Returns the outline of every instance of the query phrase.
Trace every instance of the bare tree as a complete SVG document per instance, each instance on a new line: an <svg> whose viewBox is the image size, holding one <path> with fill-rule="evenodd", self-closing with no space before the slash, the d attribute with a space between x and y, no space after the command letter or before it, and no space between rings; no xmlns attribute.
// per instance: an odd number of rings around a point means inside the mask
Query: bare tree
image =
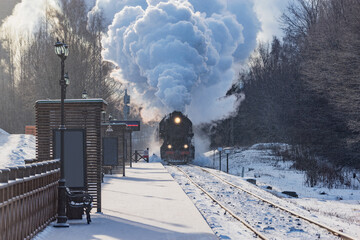
<svg viewBox="0 0 360 240"><path fill-rule="evenodd" d="M107 100L114 114L119 111L116 106L119 102L119 83L109 76L114 67L111 63L103 61L101 55L102 48L101 39L103 20L101 16L97 17L93 23L88 26L87 19L87 8L84 0L62 0L62 12L48 7L45 19L40 22L38 30L30 35L25 35L18 41L14 42L9 33L5 31L5 36L1 39L2 45L0 49L2 58L0 65L0 72L2 77L0 86L5 86L0 90L1 96L0 109L2 113L6 112L0 120L1 127L11 132L23 132L25 125L34 124L34 116L33 105L37 99L60 98L60 88L59 84L60 74L60 59L55 55L53 46L57 38L69 45L70 54L65 63L66 70L69 74L71 82L67 90L67 98L81 98L81 94L85 88L91 97L98 97Z"/></svg>

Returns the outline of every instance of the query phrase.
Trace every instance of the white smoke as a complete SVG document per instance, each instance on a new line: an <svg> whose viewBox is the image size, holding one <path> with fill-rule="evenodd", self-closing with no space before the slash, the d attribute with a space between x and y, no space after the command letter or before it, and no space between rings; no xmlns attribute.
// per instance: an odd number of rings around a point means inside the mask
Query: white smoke
<svg viewBox="0 0 360 240"><path fill-rule="evenodd" d="M24 40L30 40L34 32L38 31L41 25L40 22L45 22L47 11L49 9L56 11L61 11L60 5L58 0L23 0L17 4L13 10L12 14L4 20L2 24L0 30L2 38L3 37L11 38L12 41L17 42Z"/></svg>
<svg viewBox="0 0 360 240"><path fill-rule="evenodd" d="M223 98L235 77L233 69L235 63L246 59L256 44L256 35L259 29L258 21L254 12L252 1L244 0L209 0L205 2L198 0L112 0L98 0L94 8L88 15L90 20L96 14L102 13L109 25L107 33L103 36L103 55L104 59L115 63L120 68L112 75L125 84L136 104L142 106L141 114L145 121L156 120L162 117L169 112L177 110L187 113L194 123L205 122L220 118L229 113L234 107L234 98Z"/></svg>
<svg viewBox="0 0 360 240"><path fill-rule="evenodd" d="M113 0L97 0L94 7L92 9L88 14L88 22L92 22L93 17L101 15L104 19L106 27L107 26L111 24L116 13L120 12L125 6L139 6L143 8L144 9L146 9L148 5L146 1L147 0L117 0L119 1Z"/></svg>
<svg viewBox="0 0 360 240"><path fill-rule="evenodd" d="M0 31L0 37L5 38L9 38L12 42L16 42L32 40L33 35L38 32L45 22L50 21L50 16L48 16L48 12L55 12L62 13L62 0L23 0L15 5L11 15L6 18L1 24ZM96 0L86 0L85 2L88 9L93 9L96 2ZM49 28L54 27L50 23L47 27Z"/></svg>
<svg viewBox="0 0 360 240"><path fill-rule="evenodd" d="M270 1L266 0L254 0L255 4L254 9L256 13L261 24L261 30L258 34L257 38L258 42L266 42L271 41L274 35L281 39L283 35L283 33L279 23L279 21L283 12L286 11L286 8L291 0L274 0Z"/></svg>

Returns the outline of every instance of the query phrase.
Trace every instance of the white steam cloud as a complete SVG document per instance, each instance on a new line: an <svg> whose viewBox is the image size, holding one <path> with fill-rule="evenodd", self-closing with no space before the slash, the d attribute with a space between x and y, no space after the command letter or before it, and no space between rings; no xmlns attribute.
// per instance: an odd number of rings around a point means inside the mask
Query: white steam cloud
<svg viewBox="0 0 360 240"><path fill-rule="evenodd" d="M103 37L104 50L102 54L105 60L112 61L119 67L112 75L124 83L132 97L132 102L142 107L141 114L145 121L157 120L173 110L179 110L187 113L194 123L205 122L223 117L234 109L235 98L223 98L233 80L237 77L234 70L236 66L247 58L256 45L256 37L260 29L260 23L255 12L254 0L99 0L86 1L89 7L94 6L88 15L90 21L95 14L102 14L108 27ZM23 33L34 33L39 29L40 24L46 17L46 9L54 9L61 12L61 5L59 0L24 0L15 7L12 15L5 20L0 30L4 33L10 34L15 41L29 38Z"/></svg>
<svg viewBox="0 0 360 240"><path fill-rule="evenodd" d="M2 37L10 37L14 41L20 41L22 38L27 40L32 37L33 33L39 30L40 24L46 17L46 9L52 9L56 11L60 11L60 6L58 0L22 0L22 2L17 4L13 10L12 15L11 15L5 19L1 26L0 31Z"/></svg>
<svg viewBox="0 0 360 240"><path fill-rule="evenodd" d="M187 113L194 123L204 122L220 118L232 111L234 107L234 99L223 97L236 76L233 69L235 64L246 59L256 44L256 36L259 29L259 23L254 12L253 2L248 0L152 0L98 0L95 6L88 15L90 20L96 14L102 13L109 25L107 33L103 36L103 55L104 59L115 63L119 68L113 75L125 84L137 105L142 106L141 115L145 121L156 120L171 111L178 110Z"/></svg>
<svg viewBox="0 0 360 240"><path fill-rule="evenodd" d="M233 81L236 77L235 66L245 60L254 48L256 44L256 37L260 29L260 23L255 12L258 8L254 4L260 0L104 0L88 0L88 6L94 6L88 15L90 21L95 14L102 14L108 27L103 39L104 50L103 55L104 59L114 62L119 68L112 75L124 83L128 89L134 103L142 107L141 114L145 121L156 120L169 112L176 110L184 111L191 118L194 123L205 122L220 118L226 115L234 109L234 99L223 97ZM5 20L0 30L2 34L6 32L16 41L28 38L25 33L31 38L31 34L38 30L41 22L46 18L46 9L54 9L61 12L61 4L59 0L23 0L15 8L12 15Z"/></svg>

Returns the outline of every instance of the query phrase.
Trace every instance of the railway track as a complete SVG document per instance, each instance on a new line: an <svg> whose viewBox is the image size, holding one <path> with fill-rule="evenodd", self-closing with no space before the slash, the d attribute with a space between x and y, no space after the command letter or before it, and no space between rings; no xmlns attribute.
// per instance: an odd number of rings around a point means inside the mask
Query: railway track
<svg viewBox="0 0 360 240"><path fill-rule="evenodd" d="M277 209L283 213L276 213L272 216L278 216L275 214L281 214L280 219L291 219L288 215L296 218L294 222L294 226L291 226L291 224L287 223L287 227L291 227L291 229L296 229L300 231L296 226L301 226L306 228L305 233L311 228L314 233L314 224L318 228L322 228L321 234L317 234L314 236L310 235L308 239L312 239L321 238L325 235L329 239L336 239L355 240L355 238L317 222L304 216L268 200L232 183L204 168L192 165L187 165L194 169L207 173L207 175L219 180L223 184L232 189L244 193L252 198L262 202L260 211L271 212L275 211L272 209ZM252 221L257 223L263 221L258 219L249 219L249 217L241 217L238 215L247 216L246 212L240 213L241 211L233 206L232 207L228 206L214 196L206 190L206 181L214 181L211 179L202 179L198 178L197 183L194 179L194 176L189 176L185 169L186 167L173 166L179 171L191 182L212 200L215 202L235 219L239 221L261 239L277 239L272 235L267 233L256 224L251 224ZM259 203L253 204L254 199L249 202L253 203L248 205L247 200L243 201L247 203L242 207L245 208L259 208ZM326 235L326 233L330 233L333 235ZM284 220L281 224L285 224ZM242 198L246 199L246 197ZM271 226L277 225L275 224Z"/></svg>

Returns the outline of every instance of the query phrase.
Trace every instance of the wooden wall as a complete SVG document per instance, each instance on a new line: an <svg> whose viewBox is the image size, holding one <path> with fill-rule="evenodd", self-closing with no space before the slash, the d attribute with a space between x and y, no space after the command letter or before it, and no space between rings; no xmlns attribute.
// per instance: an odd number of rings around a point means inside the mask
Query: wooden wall
<svg viewBox="0 0 360 240"><path fill-rule="evenodd" d="M130 161L130 160L132 149L132 144L131 133L132 131L125 125L127 124L117 123L111 123L111 127L113 130L113 132L106 132L106 130L109 125L109 123L102 123L102 133L103 137L118 137L118 156L119 166L122 166L122 164L124 156L124 142L126 141L127 150L126 163L127 165Z"/></svg>
<svg viewBox="0 0 360 240"><path fill-rule="evenodd" d="M106 110L107 103L102 99L67 99L65 102L65 125L67 129L86 129L86 159L87 191L93 196L94 200L93 205L97 208L97 212L101 212L101 173L102 165L101 142L101 112ZM38 161L44 161L49 159L53 159L53 130L58 129L61 121L60 100L40 100L36 102L36 128L37 132L36 149L36 156Z"/></svg>

